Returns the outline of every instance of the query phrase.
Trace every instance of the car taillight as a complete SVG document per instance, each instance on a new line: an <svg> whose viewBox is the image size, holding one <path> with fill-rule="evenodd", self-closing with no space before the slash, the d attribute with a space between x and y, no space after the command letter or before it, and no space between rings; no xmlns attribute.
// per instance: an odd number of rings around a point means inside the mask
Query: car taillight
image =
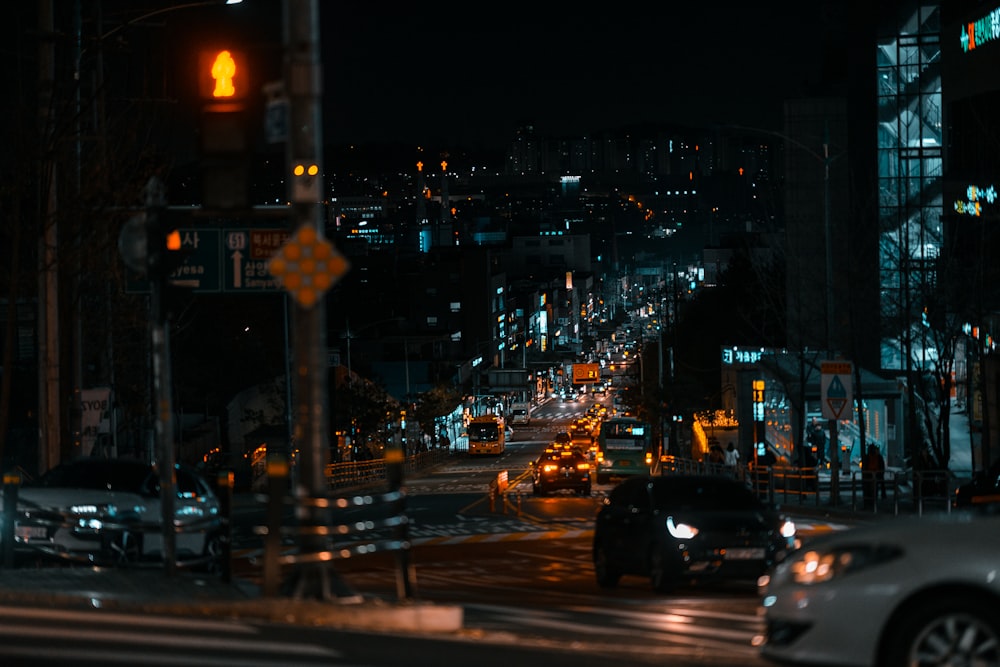
<svg viewBox="0 0 1000 667"><path fill-rule="evenodd" d="M588 470L590 466L589 467L589 463L583 462L577 464L577 469L582 470Z"/></svg>
<svg viewBox="0 0 1000 667"><path fill-rule="evenodd" d="M558 466L553 464L547 464L543 466L543 471L548 472L558 470Z"/></svg>

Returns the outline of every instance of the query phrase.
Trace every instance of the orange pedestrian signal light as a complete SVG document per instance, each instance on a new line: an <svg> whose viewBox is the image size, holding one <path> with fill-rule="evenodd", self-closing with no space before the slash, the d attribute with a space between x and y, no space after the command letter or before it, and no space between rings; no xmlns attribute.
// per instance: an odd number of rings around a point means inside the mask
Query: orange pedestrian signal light
<svg viewBox="0 0 1000 667"><path fill-rule="evenodd" d="M245 97L248 87L246 60L241 52L225 49L220 50L204 51L200 54L199 65L199 77L200 93L203 98L222 102L239 100Z"/></svg>
<svg viewBox="0 0 1000 667"><path fill-rule="evenodd" d="M166 249L170 251L177 251L181 250L182 244L181 234L177 228L167 233L166 238Z"/></svg>
<svg viewBox="0 0 1000 667"><path fill-rule="evenodd" d="M234 80L237 72L236 62L228 50L224 50L218 53L212 67L212 77L215 81L215 86L213 92L213 97L218 98L232 98L235 94Z"/></svg>

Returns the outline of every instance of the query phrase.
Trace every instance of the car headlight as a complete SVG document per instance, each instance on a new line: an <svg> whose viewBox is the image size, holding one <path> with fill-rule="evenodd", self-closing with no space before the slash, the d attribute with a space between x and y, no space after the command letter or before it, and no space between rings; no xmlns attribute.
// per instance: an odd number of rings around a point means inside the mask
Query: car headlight
<svg viewBox="0 0 1000 667"><path fill-rule="evenodd" d="M669 533L672 537L679 539L693 539L699 532L697 528L685 523L675 523L673 516L668 516L666 520L666 526Z"/></svg>
<svg viewBox="0 0 1000 667"><path fill-rule="evenodd" d="M824 583L836 577L860 571L868 567L888 562L902 556L902 551L899 547L878 545L848 545L825 550L809 550L803 552L788 563L788 571L792 579L798 584L809 585Z"/></svg>
<svg viewBox="0 0 1000 667"><path fill-rule="evenodd" d="M100 507L94 504L87 504L83 505L72 505L69 509L72 514L86 516L101 514L114 514L115 510L114 506L102 506Z"/></svg>
<svg viewBox="0 0 1000 667"><path fill-rule="evenodd" d="M784 519L781 524L780 531L781 536L787 539L795 538L794 537L796 533L796 529L795 525L793 521L789 519Z"/></svg>

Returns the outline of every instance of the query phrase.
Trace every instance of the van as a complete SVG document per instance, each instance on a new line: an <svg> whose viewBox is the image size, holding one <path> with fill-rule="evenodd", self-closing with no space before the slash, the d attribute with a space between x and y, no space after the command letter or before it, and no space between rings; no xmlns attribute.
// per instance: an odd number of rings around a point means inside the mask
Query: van
<svg viewBox="0 0 1000 667"><path fill-rule="evenodd" d="M530 424L531 408L531 404L528 402L516 402L511 404L510 413L510 422L513 424Z"/></svg>

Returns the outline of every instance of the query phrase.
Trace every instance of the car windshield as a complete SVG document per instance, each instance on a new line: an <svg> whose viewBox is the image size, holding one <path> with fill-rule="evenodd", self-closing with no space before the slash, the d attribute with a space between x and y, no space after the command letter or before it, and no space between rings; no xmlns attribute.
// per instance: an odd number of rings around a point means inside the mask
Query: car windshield
<svg viewBox="0 0 1000 667"><path fill-rule="evenodd" d="M760 501L750 490L739 484L724 479L679 477L662 478L653 488L653 498L654 506L659 509L684 509L688 508L710 510L743 509L756 509L761 507Z"/></svg>
<svg viewBox="0 0 1000 667"><path fill-rule="evenodd" d="M148 493L147 484L151 469L143 463L134 461L96 459L94 460L78 460L60 465L43 474L33 486L52 488L67 488L118 491L137 493Z"/></svg>

